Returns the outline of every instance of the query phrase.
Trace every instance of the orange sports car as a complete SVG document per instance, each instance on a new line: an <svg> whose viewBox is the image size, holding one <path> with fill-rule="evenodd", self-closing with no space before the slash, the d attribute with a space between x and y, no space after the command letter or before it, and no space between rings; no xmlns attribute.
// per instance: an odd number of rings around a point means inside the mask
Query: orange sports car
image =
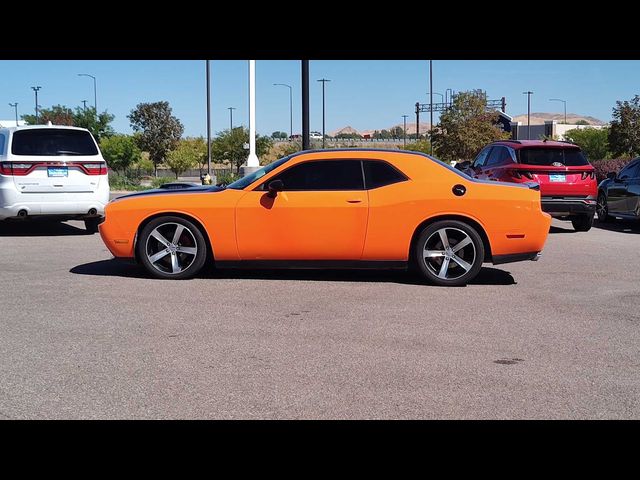
<svg viewBox="0 0 640 480"><path fill-rule="evenodd" d="M516 184L476 180L434 158L416 152L369 149L336 149L302 152L282 158L227 186L197 186L180 190L155 190L127 195L111 201L105 209L105 221L98 227L103 240L114 257L135 258L154 276L167 279L181 279L195 276L208 262L220 267L298 267L403 268L414 266L430 282L440 285L462 285L475 278L484 262L501 263L537 259L547 239L551 217L542 211L538 184Z"/></svg>

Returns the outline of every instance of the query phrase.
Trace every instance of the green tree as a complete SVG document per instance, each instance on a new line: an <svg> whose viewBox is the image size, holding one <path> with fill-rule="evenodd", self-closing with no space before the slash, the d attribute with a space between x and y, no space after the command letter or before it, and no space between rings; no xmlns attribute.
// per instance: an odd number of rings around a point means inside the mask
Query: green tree
<svg viewBox="0 0 640 480"><path fill-rule="evenodd" d="M432 132L434 148L442 159L450 161L469 160L484 146L493 141L509 138L509 133L501 130L497 125L499 115L497 111L488 111L485 96L477 91L469 91L456 94L451 107L441 114L439 123Z"/></svg>
<svg viewBox="0 0 640 480"><path fill-rule="evenodd" d="M610 125L609 134L609 143L611 151L614 156L623 155L627 155L632 157L640 153L640 96L636 95L631 101L617 101L612 114L613 119Z"/></svg>
<svg viewBox="0 0 640 480"><path fill-rule="evenodd" d="M605 159L610 157L608 140L609 132L607 128L598 129L590 127L582 129L573 129L566 132L564 136L569 141L578 145L582 150L589 160L594 161Z"/></svg>
<svg viewBox="0 0 640 480"><path fill-rule="evenodd" d="M103 138L115 134L111 124L115 117L106 111L100 113L96 119L95 108L85 109L81 107L76 107L75 110L63 105L55 105L48 109L39 109L38 124L46 124L50 122L54 125L71 126L75 126L88 129L99 143ZM36 125L35 115L22 115L22 119L29 125Z"/></svg>
<svg viewBox="0 0 640 480"><path fill-rule="evenodd" d="M414 151L431 155L431 145L428 139L421 139L416 142L408 144L404 147L400 147L401 149L409 151Z"/></svg>
<svg viewBox="0 0 640 480"><path fill-rule="evenodd" d="M154 164L154 172L157 177L157 166L164 161L168 152L175 149L183 133L184 129L183 125L176 117L172 115L172 110L168 102L162 101L153 103L140 103L133 109L128 117L134 132L140 132L140 135L136 137L138 141L138 146L143 150L148 152L151 160Z"/></svg>
<svg viewBox="0 0 640 480"><path fill-rule="evenodd" d="M100 147L100 149L109 167L117 172L122 173L135 164L142 160L142 153L138 147L133 136L129 135L116 135L103 138Z"/></svg>
<svg viewBox="0 0 640 480"><path fill-rule="evenodd" d="M249 143L249 130L243 127L237 127L230 130L228 129L218 133L216 138L212 142L212 158L218 163L227 163L236 168L236 172L239 173L240 168L247 160L249 151L244 149L244 144ZM256 140L256 153L259 157L266 154L274 144L269 137L257 135Z"/></svg>
<svg viewBox="0 0 640 480"><path fill-rule="evenodd" d="M583 119L581 119L577 121L574 123L577 125L589 125L591 124L587 121Z"/></svg>
<svg viewBox="0 0 640 480"><path fill-rule="evenodd" d="M275 139L284 139L288 138L288 136L286 132L280 131L276 131L272 133L271 137Z"/></svg>
<svg viewBox="0 0 640 480"><path fill-rule="evenodd" d="M177 180L181 173L198 165L202 166L202 159L204 158L206 163L206 143L200 138L187 138L179 142L176 148L168 153L164 162L175 175Z"/></svg>

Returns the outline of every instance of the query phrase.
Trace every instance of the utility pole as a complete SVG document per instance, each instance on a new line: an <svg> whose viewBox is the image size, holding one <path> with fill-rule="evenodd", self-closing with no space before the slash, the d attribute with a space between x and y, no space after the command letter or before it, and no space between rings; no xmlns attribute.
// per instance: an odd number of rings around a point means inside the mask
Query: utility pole
<svg viewBox="0 0 640 480"><path fill-rule="evenodd" d="M301 67L302 99L302 149L307 151L310 147L309 115L309 60L301 60Z"/></svg>
<svg viewBox="0 0 640 480"><path fill-rule="evenodd" d="M432 60L429 61L430 85L429 91L430 95L430 129L429 134L430 148L430 152L433 156L433 143L432 139L433 131L433 77Z"/></svg>
<svg viewBox="0 0 640 480"><path fill-rule="evenodd" d="M531 95L535 92L529 91L525 91L527 92L523 92L523 94L526 94L528 98L527 123L527 139L530 140L530 101Z"/></svg>
<svg viewBox="0 0 640 480"><path fill-rule="evenodd" d="M38 124L39 118L39 114L38 95L38 91L42 88L41 86L37 86L37 87L32 86L31 89L34 90L35 94L35 108L36 124Z"/></svg>
<svg viewBox="0 0 640 480"><path fill-rule="evenodd" d="M16 126L18 126L18 112L17 108L18 104L17 102L13 103L9 103L9 106L13 107L15 110L15 118Z"/></svg>
<svg viewBox="0 0 640 480"><path fill-rule="evenodd" d="M321 82L322 82L322 136L323 134L322 143L322 147L324 150L325 146L325 83L332 81L327 79L323 78L316 81Z"/></svg>
<svg viewBox="0 0 640 480"><path fill-rule="evenodd" d="M83 112L86 113L86 106L87 100L83 100L81 101L83 104Z"/></svg>
<svg viewBox="0 0 640 480"><path fill-rule="evenodd" d="M409 115L402 115L403 119L403 146L406 147L406 120L408 116Z"/></svg>
<svg viewBox="0 0 640 480"><path fill-rule="evenodd" d="M233 107L228 107L228 109L230 113L230 131L234 130L233 129L233 113L231 112L237 108Z"/></svg>
<svg viewBox="0 0 640 480"><path fill-rule="evenodd" d="M420 103L418 102L417 101L415 105L416 121L416 143L419 139L419 121Z"/></svg>

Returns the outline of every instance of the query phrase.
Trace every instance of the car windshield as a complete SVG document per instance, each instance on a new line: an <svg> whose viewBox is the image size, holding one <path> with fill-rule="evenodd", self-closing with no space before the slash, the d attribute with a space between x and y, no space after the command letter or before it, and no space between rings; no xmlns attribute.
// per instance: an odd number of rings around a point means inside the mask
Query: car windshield
<svg viewBox="0 0 640 480"><path fill-rule="evenodd" d="M584 166L589 164L586 158L580 150L576 148L535 148L525 149L527 148L518 150L520 163L531 165L538 165L551 166L555 163L559 163L563 166Z"/></svg>
<svg viewBox="0 0 640 480"><path fill-rule="evenodd" d="M67 155L74 156L93 156L98 155L98 151L89 131L68 129L42 128L40 129L31 129L14 131L11 149L12 154L17 155L32 156L63 156Z"/></svg>
<svg viewBox="0 0 640 480"><path fill-rule="evenodd" d="M242 190L255 181L259 179L275 169L289 160L292 156L286 156L272 163L261 168L253 173L242 178L228 185L227 188L232 189Z"/></svg>

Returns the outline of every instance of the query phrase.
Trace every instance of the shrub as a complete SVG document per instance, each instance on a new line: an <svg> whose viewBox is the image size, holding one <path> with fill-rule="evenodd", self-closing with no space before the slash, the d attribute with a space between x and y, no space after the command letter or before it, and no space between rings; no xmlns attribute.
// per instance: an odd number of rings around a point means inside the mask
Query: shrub
<svg viewBox="0 0 640 480"><path fill-rule="evenodd" d="M607 173L612 172L619 172L625 165L629 163L630 159L626 158L617 158L615 159L607 159L595 161L591 162L595 169L596 179L598 183L606 178Z"/></svg>
<svg viewBox="0 0 640 480"><path fill-rule="evenodd" d="M118 174L113 171L109 173L109 185L111 190L119 190L136 191L145 189L140 185L140 181L138 177L134 175L129 174L128 172L124 174Z"/></svg>
<svg viewBox="0 0 640 480"><path fill-rule="evenodd" d="M222 172L216 174L216 183L219 184L227 185L231 183L240 178L240 176L235 174L231 172Z"/></svg>
<svg viewBox="0 0 640 480"><path fill-rule="evenodd" d="M175 179L170 177L153 177L151 181L151 186L154 188L159 188L161 185L175 181Z"/></svg>

